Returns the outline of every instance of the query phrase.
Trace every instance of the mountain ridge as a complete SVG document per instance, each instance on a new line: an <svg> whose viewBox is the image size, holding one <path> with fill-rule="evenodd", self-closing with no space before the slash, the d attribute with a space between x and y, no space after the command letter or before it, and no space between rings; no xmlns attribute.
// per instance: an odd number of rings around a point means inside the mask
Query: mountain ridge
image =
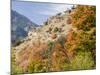
<svg viewBox="0 0 100 75"><path fill-rule="evenodd" d="M39 26L28 19L28 18L21 14L20 14L17 12L13 10L11 10L11 29L12 39L12 43L13 45L16 41L17 40L18 41L26 37L28 33L30 30L36 28L34 27L38 27Z"/></svg>

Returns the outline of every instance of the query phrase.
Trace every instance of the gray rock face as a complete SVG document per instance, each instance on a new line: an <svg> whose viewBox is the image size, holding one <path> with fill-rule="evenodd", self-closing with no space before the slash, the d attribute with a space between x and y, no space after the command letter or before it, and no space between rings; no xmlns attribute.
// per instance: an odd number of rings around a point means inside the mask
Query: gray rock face
<svg viewBox="0 0 100 75"><path fill-rule="evenodd" d="M16 43L15 42L20 40L26 37L29 31L34 28L38 26L38 25L32 22L26 17L22 15L15 11L11 10L11 36L12 34L11 39L12 44Z"/></svg>

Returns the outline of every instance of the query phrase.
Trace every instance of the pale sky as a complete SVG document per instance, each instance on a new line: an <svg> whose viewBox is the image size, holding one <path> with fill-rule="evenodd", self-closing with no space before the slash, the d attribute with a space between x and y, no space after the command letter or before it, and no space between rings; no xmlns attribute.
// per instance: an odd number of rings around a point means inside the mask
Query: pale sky
<svg viewBox="0 0 100 75"><path fill-rule="evenodd" d="M34 2L22 1L12 1L12 9L25 16L33 22L39 25L43 24L43 21L44 23L47 19L48 18L51 16L55 15L60 12L62 12L66 10L71 8L72 6L73 5L61 4L47 3Z"/></svg>

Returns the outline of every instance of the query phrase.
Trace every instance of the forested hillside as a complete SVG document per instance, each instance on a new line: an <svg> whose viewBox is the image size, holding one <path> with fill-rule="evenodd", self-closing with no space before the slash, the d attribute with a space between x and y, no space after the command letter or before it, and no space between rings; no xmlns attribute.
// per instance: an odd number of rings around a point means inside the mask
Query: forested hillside
<svg viewBox="0 0 100 75"><path fill-rule="evenodd" d="M45 23L44 21L44 25L40 27L37 27L36 30L30 31L25 39L15 47L12 47L12 74L27 73L47 72L63 71L80 70L84 70L95 69L96 67L96 7L94 6L79 5L77 6L73 6L71 10L64 11L64 13L58 13L57 15L50 17Z"/></svg>

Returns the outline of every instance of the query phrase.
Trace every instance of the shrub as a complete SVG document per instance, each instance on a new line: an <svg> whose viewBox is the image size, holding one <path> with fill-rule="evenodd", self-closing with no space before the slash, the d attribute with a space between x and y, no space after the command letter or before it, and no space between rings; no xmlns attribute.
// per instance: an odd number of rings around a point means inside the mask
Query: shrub
<svg viewBox="0 0 100 75"><path fill-rule="evenodd" d="M91 52L80 52L82 51L78 52L74 59L71 61L71 69L74 70L79 70L90 69L94 69L95 68L94 65L94 60L93 60Z"/></svg>
<svg viewBox="0 0 100 75"><path fill-rule="evenodd" d="M22 68L16 65L12 65L11 69L12 67L11 74L12 75L17 75L23 73L23 72Z"/></svg>
<svg viewBox="0 0 100 75"><path fill-rule="evenodd" d="M62 32L62 28L60 28L59 27L58 32Z"/></svg>
<svg viewBox="0 0 100 75"><path fill-rule="evenodd" d="M44 25L48 25L48 24L47 20L45 23L44 21Z"/></svg>
<svg viewBox="0 0 100 75"><path fill-rule="evenodd" d="M64 59L60 61L59 65L60 64L63 64L59 66L59 67L63 68L60 70L64 71L75 70L81 70L90 69L94 69L95 67L95 62L92 57L92 53L90 52L80 52L82 51L78 52L76 56L71 60L71 63L67 63L66 59L65 58L65 62L62 62Z"/></svg>
<svg viewBox="0 0 100 75"><path fill-rule="evenodd" d="M15 49L13 47L11 50L11 73L12 75L16 75L22 73L23 73L23 72L22 68L17 65L15 61Z"/></svg>
<svg viewBox="0 0 100 75"><path fill-rule="evenodd" d="M64 25L66 24L62 24L62 27L66 26Z"/></svg>
<svg viewBox="0 0 100 75"><path fill-rule="evenodd" d="M72 13L71 12L70 8L68 11L67 9L68 13Z"/></svg>
<svg viewBox="0 0 100 75"><path fill-rule="evenodd" d="M14 45L15 46L17 46L21 44L23 42L21 40L17 40Z"/></svg>
<svg viewBox="0 0 100 75"><path fill-rule="evenodd" d="M43 65L42 61L38 61L40 60L36 61L31 61L29 65L28 70L29 73L40 72L46 72L46 67Z"/></svg>
<svg viewBox="0 0 100 75"><path fill-rule="evenodd" d="M73 5L72 9L75 9L75 6Z"/></svg>
<svg viewBox="0 0 100 75"><path fill-rule="evenodd" d="M47 32L51 33L52 29L51 27L45 32Z"/></svg>
<svg viewBox="0 0 100 75"><path fill-rule="evenodd" d="M57 35L56 33L52 33L51 38L54 39L58 36Z"/></svg>
<svg viewBox="0 0 100 75"><path fill-rule="evenodd" d="M62 14L60 13L56 14L59 16Z"/></svg>
<svg viewBox="0 0 100 75"><path fill-rule="evenodd" d="M49 28L50 33L52 30L52 28Z"/></svg>
<svg viewBox="0 0 100 75"><path fill-rule="evenodd" d="M57 32L59 29L56 27L55 27L53 32Z"/></svg>
<svg viewBox="0 0 100 75"><path fill-rule="evenodd" d="M91 28L96 26L96 10L95 12L96 8L95 6L84 6L78 5L80 6L77 6L74 12L75 13L71 15L72 17L72 25L76 27L80 30L82 30L87 31L91 29Z"/></svg>

